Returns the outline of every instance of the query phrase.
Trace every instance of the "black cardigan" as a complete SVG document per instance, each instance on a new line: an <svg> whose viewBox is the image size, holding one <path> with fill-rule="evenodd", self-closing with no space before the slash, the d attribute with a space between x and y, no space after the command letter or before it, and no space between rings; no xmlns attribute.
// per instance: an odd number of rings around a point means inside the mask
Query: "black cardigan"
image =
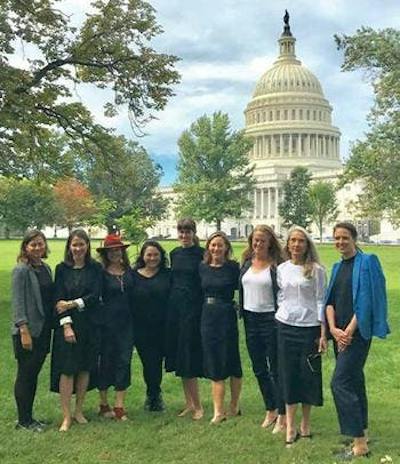
<svg viewBox="0 0 400 464"><path fill-rule="evenodd" d="M243 264L240 270L239 279L239 307L240 315L242 315L244 310L243 301L243 289L242 280L244 275L251 266L251 259L247 259ZM277 269L275 265L270 265L270 272L272 283L273 296L274 300L275 312L277 311L278 307L277 295L279 288L277 282Z"/></svg>

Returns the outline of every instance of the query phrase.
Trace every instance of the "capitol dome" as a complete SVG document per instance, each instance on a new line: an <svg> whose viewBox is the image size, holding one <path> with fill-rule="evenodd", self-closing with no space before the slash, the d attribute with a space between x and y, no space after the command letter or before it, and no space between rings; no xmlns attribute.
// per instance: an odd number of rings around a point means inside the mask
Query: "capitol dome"
<svg viewBox="0 0 400 464"><path fill-rule="evenodd" d="M249 156L256 161L256 168L262 168L264 160L268 162L268 166L284 166L288 172L298 165L306 167L312 172L340 168L340 131L332 123L332 108L325 97L319 79L297 59L295 51L296 40L291 33L287 14L283 32L278 40L279 48L279 56L273 64L261 77L256 85L252 98L245 111L246 127L246 134L254 139L254 145Z"/></svg>

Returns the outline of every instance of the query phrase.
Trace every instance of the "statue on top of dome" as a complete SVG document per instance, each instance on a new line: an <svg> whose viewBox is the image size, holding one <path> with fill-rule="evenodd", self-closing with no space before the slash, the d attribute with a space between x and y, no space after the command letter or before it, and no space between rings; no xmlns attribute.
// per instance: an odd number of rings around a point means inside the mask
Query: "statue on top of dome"
<svg viewBox="0 0 400 464"><path fill-rule="evenodd" d="M286 8L285 10L285 14L283 18L285 25L290 26L289 23L290 16Z"/></svg>
<svg viewBox="0 0 400 464"><path fill-rule="evenodd" d="M290 16L286 8L285 10L285 14L283 18L284 22L284 30L282 36L287 36L291 37L292 35L291 31L290 30L290 26L289 22Z"/></svg>

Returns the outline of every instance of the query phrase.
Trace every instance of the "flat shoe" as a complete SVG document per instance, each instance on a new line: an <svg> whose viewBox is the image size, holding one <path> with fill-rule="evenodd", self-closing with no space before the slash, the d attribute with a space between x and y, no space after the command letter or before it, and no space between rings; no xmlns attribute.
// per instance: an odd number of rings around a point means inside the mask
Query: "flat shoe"
<svg viewBox="0 0 400 464"><path fill-rule="evenodd" d="M291 448L294 443L300 438L300 436L299 432L296 432L296 433L292 440L289 440L285 441L285 444L286 448Z"/></svg>
<svg viewBox="0 0 400 464"><path fill-rule="evenodd" d="M276 424L277 420L277 417L276 417L271 421L266 422L264 421L261 425L261 427L266 429L271 427Z"/></svg>
<svg viewBox="0 0 400 464"><path fill-rule="evenodd" d="M308 434L301 434L300 432L299 437L301 439L311 439L313 438L313 434L312 433Z"/></svg>
<svg viewBox="0 0 400 464"><path fill-rule="evenodd" d="M212 425L218 425L223 422L227 420L227 419L225 414L221 414L216 416L210 421L211 426Z"/></svg>
<svg viewBox="0 0 400 464"><path fill-rule="evenodd" d="M196 421L202 419L204 415L204 410L202 409L198 409L200 410L194 410L192 414L192 419Z"/></svg>
<svg viewBox="0 0 400 464"><path fill-rule="evenodd" d="M230 417L235 417L242 416L242 413L240 409L238 409L236 413L230 412L227 413L227 416Z"/></svg>
<svg viewBox="0 0 400 464"><path fill-rule="evenodd" d="M184 417L190 413L194 412L192 408L185 407L187 408L182 409L177 415L177 417Z"/></svg>
<svg viewBox="0 0 400 464"><path fill-rule="evenodd" d="M371 452L369 451L363 454L359 455L354 454L353 451L354 450L344 450L344 451L336 455L336 459L340 461L351 461L354 459L361 458L363 457L368 458L371 456Z"/></svg>

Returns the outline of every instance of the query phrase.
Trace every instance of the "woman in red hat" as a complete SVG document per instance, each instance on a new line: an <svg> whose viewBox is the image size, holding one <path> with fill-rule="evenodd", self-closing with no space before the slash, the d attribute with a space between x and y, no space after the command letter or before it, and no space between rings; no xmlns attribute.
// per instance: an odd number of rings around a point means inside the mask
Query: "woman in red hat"
<svg viewBox="0 0 400 464"><path fill-rule="evenodd" d="M124 421L128 419L124 405L126 391L131 382L131 361L133 346L133 338L132 313L130 305L133 283L129 260L126 249L129 245L123 243L120 236L115 234L106 235L102 246L97 248L103 267L103 271L101 291L103 306L101 322L101 339L98 378L98 386L100 394L100 406L99 415ZM112 410L107 398L108 389L112 385L115 389L115 405Z"/></svg>

